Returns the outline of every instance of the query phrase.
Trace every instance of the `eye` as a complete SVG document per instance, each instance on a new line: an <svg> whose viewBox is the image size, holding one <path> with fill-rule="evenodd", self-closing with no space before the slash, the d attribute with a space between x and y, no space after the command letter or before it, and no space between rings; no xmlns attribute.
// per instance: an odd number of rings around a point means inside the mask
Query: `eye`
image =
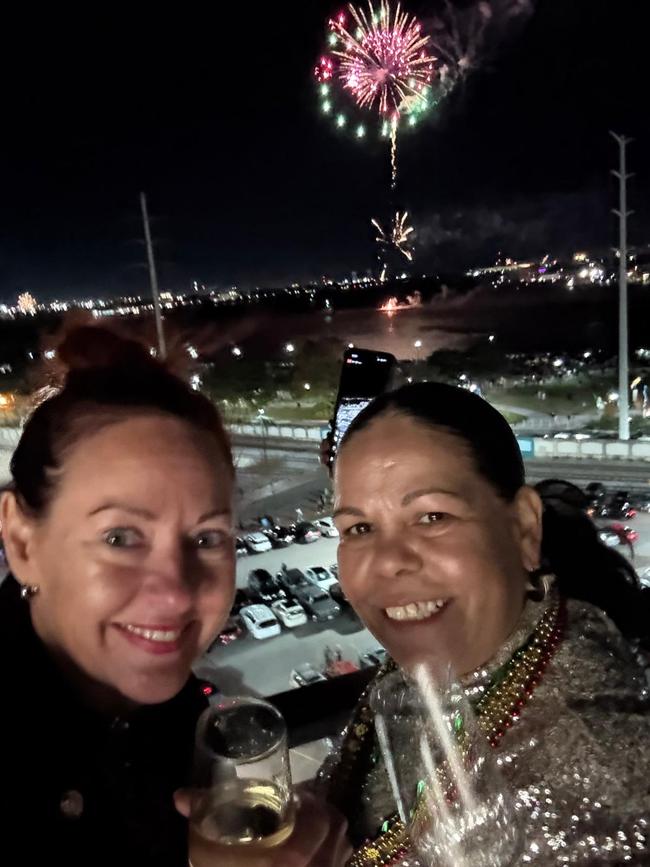
<svg viewBox="0 0 650 867"><path fill-rule="evenodd" d="M194 543L197 548L206 549L215 549L223 545L230 538L228 534L221 530L203 530L194 537Z"/></svg>
<svg viewBox="0 0 650 867"><path fill-rule="evenodd" d="M343 532L347 536L351 535L354 536L358 536L365 535L371 532L372 527L369 523L361 522L352 526Z"/></svg>
<svg viewBox="0 0 650 867"><path fill-rule="evenodd" d="M103 534L103 540L108 546L116 548L134 548L139 546L142 542L142 536L140 532L133 528L119 528L113 528Z"/></svg>
<svg viewBox="0 0 650 867"><path fill-rule="evenodd" d="M438 512L428 512L419 519L418 523L425 525L439 524L447 518L449 517L446 513Z"/></svg>

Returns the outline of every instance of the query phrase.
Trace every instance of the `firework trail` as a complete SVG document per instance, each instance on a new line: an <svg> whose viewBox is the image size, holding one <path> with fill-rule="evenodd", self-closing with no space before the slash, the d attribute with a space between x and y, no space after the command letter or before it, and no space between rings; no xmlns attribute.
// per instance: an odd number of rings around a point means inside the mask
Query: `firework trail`
<svg viewBox="0 0 650 867"><path fill-rule="evenodd" d="M408 212L403 212L397 211L394 216L388 232L383 228L377 219L372 218L371 223L377 230L378 234L376 238L376 242L387 250L392 249L398 252L406 258L409 262L413 261L413 250L411 246L411 240L410 236L414 231L413 227L408 224Z"/></svg>

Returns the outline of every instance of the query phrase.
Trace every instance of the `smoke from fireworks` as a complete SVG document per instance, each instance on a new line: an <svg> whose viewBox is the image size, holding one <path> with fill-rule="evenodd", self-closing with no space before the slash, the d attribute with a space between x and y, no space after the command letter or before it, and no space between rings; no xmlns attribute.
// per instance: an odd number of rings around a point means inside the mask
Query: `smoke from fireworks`
<svg viewBox="0 0 650 867"><path fill-rule="evenodd" d="M412 226L408 225L408 212L403 212L397 211L394 216L392 222L387 232L375 218L371 220L372 225L377 229L378 233L376 240L378 244L387 250L391 249L396 251L406 258L410 263L413 259L413 250L411 246L411 240L410 236L414 230Z"/></svg>

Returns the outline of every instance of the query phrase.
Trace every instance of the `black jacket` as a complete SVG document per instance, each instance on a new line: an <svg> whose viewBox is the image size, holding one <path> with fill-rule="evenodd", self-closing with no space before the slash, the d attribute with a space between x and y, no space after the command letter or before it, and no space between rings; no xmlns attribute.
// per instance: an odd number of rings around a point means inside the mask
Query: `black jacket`
<svg viewBox="0 0 650 867"><path fill-rule="evenodd" d="M181 692L168 703L141 708L126 718L105 718L84 707L62 677L32 628L28 604L20 599L18 584L10 576L0 587L0 864L64 864L68 867L136 867L187 867L187 823L174 809L173 792L188 783L196 719L206 704L199 681L192 677Z"/></svg>

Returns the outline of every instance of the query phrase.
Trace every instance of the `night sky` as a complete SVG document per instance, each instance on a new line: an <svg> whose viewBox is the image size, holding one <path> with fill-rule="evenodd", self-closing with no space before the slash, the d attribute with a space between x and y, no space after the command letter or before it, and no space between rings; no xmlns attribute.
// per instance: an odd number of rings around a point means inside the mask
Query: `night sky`
<svg viewBox="0 0 650 867"><path fill-rule="evenodd" d="M150 5L151 19L130 7L104 6L70 16L57 5L47 14L28 8L23 19L5 19L1 46L3 135L0 141L0 298L11 299L27 288L42 299L146 290L138 196L142 188L149 194L162 288L186 289L194 278L212 287L268 285L365 270L374 264L369 217L386 212L387 156L385 146L342 136L319 114L311 71L324 43L325 21L340 5L307 0L261 6L241 3ZM645 0L531 0L529 13L511 17L502 11L511 0L491 0L491 21L476 67L416 134L401 142L398 204L409 209L418 230L418 270L444 270L492 260L499 249L514 256L569 251L585 246L605 250L615 243L615 180L608 175L618 155L607 132L610 127L637 138L628 150L633 172L629 203L637 212L630 227L630 241L638 244L650 242L650 66L647 37L650 11ZM407 7L434 25L442 2L407 0ZM456 2L461 17L477 4Z"/></svg>

